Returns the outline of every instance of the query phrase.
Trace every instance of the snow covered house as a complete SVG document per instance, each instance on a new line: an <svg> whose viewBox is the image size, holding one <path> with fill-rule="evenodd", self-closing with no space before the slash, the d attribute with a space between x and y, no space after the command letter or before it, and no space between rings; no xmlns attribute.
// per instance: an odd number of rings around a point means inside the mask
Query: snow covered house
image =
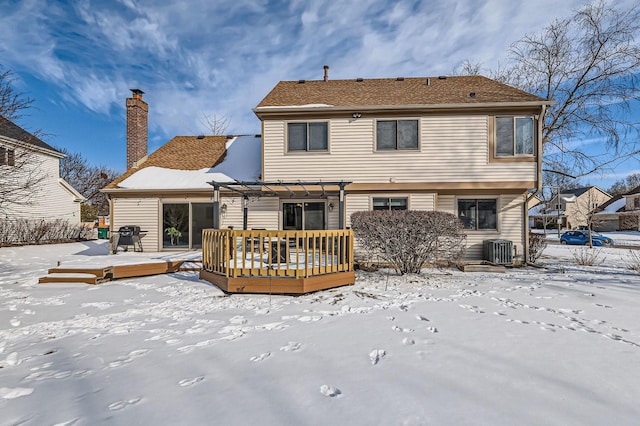
<svg viewBox="0 0 640 426"><path fill-rule="evenodd" d="M0 187L0 208L2 220L11 220L22 219L51 221L56 220L65 220L72 224L80 225L80 204L86 199L59 175L59 162L65 155L9 120L0 115Z"/></svg>
<svg viewBox="0 0 640 426"><path fill-rule="evenodd" d="M561 228L570 229L577 229L581 227L587 226L588 218L594 213L599 210L600 207L611 199L611 195L605 191L596 186L589 186L572 189L562 190L559 194L555 194L551 200L546 204L539 204L529 209L529 215L535 228L546 228L551 224L560 223ZM592 221L595 228L597 221Z"/></svg>
<svg viewBox="0 0 640 426"><path fill-rule="evenodd" d="M605 203L600 206L596 214L595 229L599 231L618 231L629 230L640 231L640 185L624 194L615 196Z"/></svg>
<svg viewBox="0 0 640 426"><path fill-rule="evenodd" d="M253 110L262 123L262 137L176 137L150 156L133 160L133 167L103 190L110 195L113 230L123 225L139 225L146 231L145 250L200 247L200 229L207 227L287 230L338 229L350 226L350 215L356 211L376 209L416 209L449 211L462 219L467 229L467 258L482 258L483 240L511 240L518 256L523 256L527 245L527 199L530 190L541 187L541 124L549 101L481 76L412 78L329 80L326 67L324 79L315 81L281 81ZM180 235L176 241L168 234Z"/></svg>

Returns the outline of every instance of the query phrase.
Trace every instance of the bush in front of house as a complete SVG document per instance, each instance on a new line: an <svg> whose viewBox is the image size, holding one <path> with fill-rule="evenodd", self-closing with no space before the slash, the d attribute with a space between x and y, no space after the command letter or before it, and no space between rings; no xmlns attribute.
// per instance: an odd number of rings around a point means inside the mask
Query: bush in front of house
<svg viewBox="0 0 640 426"><path fill-rule="evenodd" d="M48 221L42 220L20 219L0 219L0 246L34 244L42 244L75 241L87 239L91 231L87 226L72 224L67 220L57 219Z"/></svg>
<svg viewBox="0 0 640 426"><path fill-rule="evenodd" d="M545 234L536 233L529 231L529 241L528 262L534 263L538 260L544 250L547 246L547 242Z"/></svg>
<svg viewBox="0 0 640 426"><path fill-rule="evenodd" d="M358 244L371 263L378 257L401 274L412 273L419 273L423 266L440 262L453 263L459 260L465 248L466 236L463 231L463 224L456 216L450 213L434 211L404 210L379 210L355 212L351 216L351 225Z"/></svg>

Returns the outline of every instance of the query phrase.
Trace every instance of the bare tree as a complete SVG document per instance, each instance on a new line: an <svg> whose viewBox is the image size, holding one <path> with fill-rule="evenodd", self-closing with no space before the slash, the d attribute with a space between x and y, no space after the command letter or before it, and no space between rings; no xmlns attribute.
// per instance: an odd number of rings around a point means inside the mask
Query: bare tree
<svg viewBox="0 0 640 426"><path fill-rule="evenodd" d="M117 177L116 171L105 166L92 166L87 161L80 153L73 153L64 148L55 148L62 153L66 154L66 158L60 160L60 176L79 192L87 199L87 203L92 205L93 209L86 209L87 212L95 212L99 215L108 215L108 200L106 194L100 192L101 189Z"/></svg>
<svg viewBox="0 0 640 426"><path fill-rule="evenodd" d="M555 20L539 34L526 36L511 46L510 63L491 74L493 78L556 102L547 112L543 130L544 158L547 171L570 173L578 177L613 166L622 158L639 154L638 125L631 117L631 104L640 100L640 46L637 38L640 33L640 8L620 9L615 2L598 0L584 5L570 18ZM597 153L589 152L583 141L590 137L600 148Z"/></svg>
<svg viewBox="0 0 640 426"><path fill-rule="evenodd" d="M38 186L46 177L42 172L40 167L41 161L31 150L25 149L15 146L2 145L0 140L0 215L4 216L10 215L15 208L26 207L32 204L36 199L38 192L37 190Z"/></svg>
<svg viewBox="0 0 640 426"><path fill-rule="evenodd" d="M10 214L13 208L32 204L37 194L36 188L45 178L41 170L39 158L28 146L38 140L34 134L29 133L18 127L13 121L20 117L23 111L29 108L33 100L14 89L13 84L16 80L11 70L6 69L0 64L0 214L6 215Z"/></svg>
<svg viewBox="0 0 640 426"><path fill-rule="evenodd" d="M588 246L593 248L592 233L594 229L603 223L600 217L596 214L598 210L598 206L606 199L597 196L598 192L593 188L591 188L581 196L576 198L575 202L571 203L571 205L567 204L567 211L571 210L571 214L575 219L577 221L576 226L583 226L588 230L589 236Z"/></svg>
<svg viewBox="0 0 640 426"><path fill-rule="evenodd" d="M617 181L606 191L613 196L624 194L640 186L640 173L634 173L629 175L625 178Z"/></svg>
<svg viewBox="0 0 640 426"><path fill-rule="evenodd" d="M15 90L13 84L17 79L11 70L4 68L0 63L0 117L4 117L6 120L14 121L20 117L22 111L28 109L34 100Z"/></svg>
<svg viewBox="0 0 640 426"><path fill-rule="evenodd" d="M220 115L220 116L215 113L208 115L203 112L202 115L201 124L205 126L211 136L220 136L224 135L229 126L229 118L225 115Z"/></svg>
<svg viewBox="0 0 640 426"><path fill-rule="evenodd" d="M473 63L469 60L465 60L460 66L456 67L453 71L453 76L473 76L480 75L482 68L482 64L478 62L479 63Z"/></svg>

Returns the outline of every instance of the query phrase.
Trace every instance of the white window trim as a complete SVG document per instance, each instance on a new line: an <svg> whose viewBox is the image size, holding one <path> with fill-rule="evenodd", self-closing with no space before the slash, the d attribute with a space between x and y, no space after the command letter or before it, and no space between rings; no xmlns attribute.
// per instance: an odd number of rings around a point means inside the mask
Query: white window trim
<svg viewBox="0 0 640 426"><path fill-rule="evenodd" d="M380 153L393 153L420 152L422 149L422 122L421 117L380 117L373 120L373 151ZM418 139L417 144L417 148L397 149L399 148L391 149L378 149L377 142L377 125L378 121L417 121L417 135Z"/></svg>
<svg viewBox="0 0 640 426"><path fill-rule="evenodd" d="M314 155L318 154L323 155L327 154L331 152L331 120L323 119L313 119L311 120L288 120L284 121L284 137L285 141L284 146L284 151L285 155ZM326 123L327 127L327 150L289 150L289 124L299 124L301 123Z"/></svg>

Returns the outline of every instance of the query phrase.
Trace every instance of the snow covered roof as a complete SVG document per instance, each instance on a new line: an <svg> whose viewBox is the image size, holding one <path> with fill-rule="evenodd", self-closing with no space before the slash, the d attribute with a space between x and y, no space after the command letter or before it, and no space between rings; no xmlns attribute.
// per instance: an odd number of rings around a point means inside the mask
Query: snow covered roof
<svg viewBox="0 0 640 426"><path fill-rule="evenodd" d="M176 137L155 152L143 163L139 169L132 169L106 187L107 190L116 188L148 190L153 189L161 190L166 189L212 189L208 182L213 180L227 182L233 182L237 180L258 180L261 173L261 136L249 135L251 136L236 136L230 139L223 137ZM211 166L203 167L207 162ZM179 164L184 168L176 168Z"/></svg>
<svg viewBox="0 0 640 426"><path fill-rule="evenodd" d="M614 200L610 203L603 205L603 210L597 213L598 214L611 214L619 212L621 210L623 210L626 205L626 199L625 197L621 197L615 200Z"/></svg>

